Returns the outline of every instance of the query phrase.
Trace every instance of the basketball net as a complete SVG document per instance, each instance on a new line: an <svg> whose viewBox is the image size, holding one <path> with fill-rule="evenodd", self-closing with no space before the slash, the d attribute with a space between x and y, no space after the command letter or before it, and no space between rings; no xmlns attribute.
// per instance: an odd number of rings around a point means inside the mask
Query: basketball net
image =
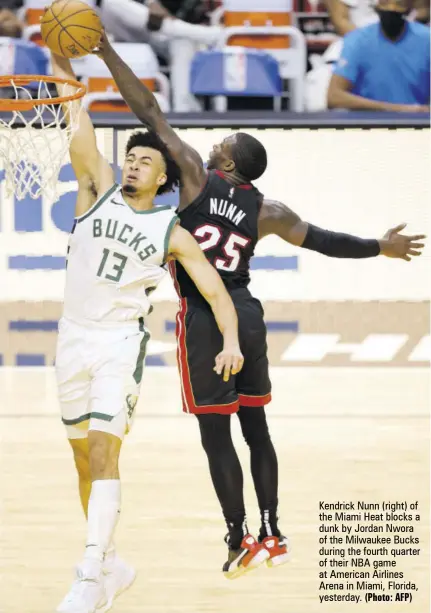
<svg viewBox="0 0 431 613"><path fill-rule="evenodd" d="M85 87L76 82L46 77L33 76L29 77L0 77L0 87L5 87L5 81L13 94L11 99L0 99L0 111L8 111L6 116L0 117L0 155L5 169L6 189L8 195L14 193L17 199L21 200L28 196L35 200L42 195L48 197L54 202L57 197L58 177L74 133L77 129L81 105L78 99L84 95ZM53 98L48 86L49 82L62 82L62 97ZM26 86L33 81L38 82L36 98L32 97Z"/></svg>

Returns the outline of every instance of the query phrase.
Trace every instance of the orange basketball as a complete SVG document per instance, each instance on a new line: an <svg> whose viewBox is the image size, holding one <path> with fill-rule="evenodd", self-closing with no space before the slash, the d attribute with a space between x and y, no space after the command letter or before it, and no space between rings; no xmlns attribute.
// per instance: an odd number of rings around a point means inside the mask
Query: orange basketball
<svg viewBox="0 0 431 613"><path fill-rule="evenodd" d="M96 12L87 4L78 0L56 0L45 12L41 21L41 36L49 48L58 55L69 58L75 58L83 56L89 53L99 44L102 31L102 24Z"/></svg>

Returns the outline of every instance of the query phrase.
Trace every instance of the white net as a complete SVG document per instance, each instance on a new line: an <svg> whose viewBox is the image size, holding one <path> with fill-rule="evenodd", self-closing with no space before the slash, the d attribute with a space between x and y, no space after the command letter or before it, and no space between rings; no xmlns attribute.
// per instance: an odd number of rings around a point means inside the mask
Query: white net
<svg viewBox="0 0 431 613"><path fill-rule="evenodd" d="M66 156L72 136L78 126L79 113L81 106L79 101L66 101L61 105L51 102L57 94L56 89L40 79L32 93L28 86L19 85L19 79L11 77L8 86L8 90L11 97L11 112L0 118L0 155L5 169L6 189L9 194L14 193L19 201L28 196L35 199L43 195L55 200L57 196L57 183L60 170ZM13 100L17 101L16 107L24 100L36 99L44 100L43 104L31 106L30 110L13 110ZM73 95L77 89L65 83L61 92L62 97Z"/></svg>

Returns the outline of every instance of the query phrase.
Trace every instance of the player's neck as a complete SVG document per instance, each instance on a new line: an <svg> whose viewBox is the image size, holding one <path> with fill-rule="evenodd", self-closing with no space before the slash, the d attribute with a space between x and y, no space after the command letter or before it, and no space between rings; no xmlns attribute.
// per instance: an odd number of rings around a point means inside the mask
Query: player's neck
<svg viewBox="0 0 431 613"><path fill-rule="evenodd" d="M127 194L122 191L122 196L127 205L133 209L137 211L143 211L150 210L154 207L154 203L155 193L147 194L133 195Z"/></svg>
<svg viewBox="0 0 431 613"><path fill-rule="evenodd" d="M235 186L247 184L250 182L247 180L238 173L233 172L231 173L224 172L222 171L224 177L227 182Z"/></svg>

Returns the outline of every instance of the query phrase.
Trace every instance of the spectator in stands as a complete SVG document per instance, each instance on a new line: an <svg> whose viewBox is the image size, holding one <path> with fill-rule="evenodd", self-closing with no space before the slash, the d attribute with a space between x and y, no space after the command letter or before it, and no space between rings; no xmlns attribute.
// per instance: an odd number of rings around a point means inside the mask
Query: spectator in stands
<svg viewBox="0 0 431 613"><path fill-rule="evenodd" d="M322 63L331 65L339 60L341 55L343 43L343 37L350 32L354 30L380 21L375 9L376 4L376 0L325 0L331 21L334 27L335 32L341 37L333 42L322 56ZM414 9L410 17L422 23L428 23L430 13L428 0L412 0Z"/></svg>
<svg viewBox="0 0 431 613"><path fill-rule="evenodd" d="M23 25L13 11L6 8L0 8L0 37L20 38L22 34Z"/></svg>
<svg viewBox="0 0 431 613"><path fill-rule="evenodd" d="M357 28L365 26L378 21L378 17L375 11L375 2L372 0L326 0L329 16L337 34L342 37ZM413 3L414 15L414 19L422 23L428 23L430 15L429 3L425 0L415 0Z"/></svg>
<svg viewBox="0 0 431 613"><path fill-rule="evenodd" d="M373 23L377 23L379 19L375 9L375 0L326 0L328 11L336 32L340 37L329 46L322 56L313 55L309 58L312 66L306 77L305 104L306 110L314 112L327 110L328 89L334 66L341 56L343 45L343 36L356 29ZM430 13L429 0L413 0L413 10L409 17L423 23L428 23Z"/></svg>
<svg viewBox="0 0 431 613"><path fill-rule="evenodd" d="M170 14L178 19L194 24L209 24L211 13L217 9L222 4L221 0L160 0L161 4L170 12Z"/></svg>
<svg viewBox="0 0 431 613"><path fill-rule="evenodd" d="M427 26L414 22L407 21L406 17L411 7L408 0L379 0L376 9L380 22L350 32L345 38L341 57L336 66L330 82L328 93L328 107L356 110L415 111L428 111L430 99L430 31Z"/></svg>
<svg viewBox="0 0 431 613"><path fill-rule="evenodd" d="M309 59L313 69L306 76L306 91L305 104L306 110L314 112L327 110L327 99L329 84L332 76L333 66L341 56L343 44L343 36L357 28L378 22L378 17L374 8L375 4L374 0L326 0L326 4L330 18L336 32L341 38L336 38L321 56L314 55Z"/></svg>
<svg viewBox="0 0 431 613"><path fill-rule="evenodd" d="M326 0L327 9L332 23L337 34L342 37L357 28L365 26L378 21L378 17L374 9L374 2L371 0Z"/></svg>
<svg viewBox="0 0 431 613"><path fill-rule="evenodd" d="M107 32L111 33L117 41L130 42L148 42L148 38L152 38L152 33L157 33L157 39L167 43L169 38L186 38L201 43L214 43L220 32L220 28L203 26L195 23L189 23L171 14L164 4L155 0L149 0L145 2L138 0L98 0L98 4L101 9L102 18ZM192 18L196 15L196 11L192 11L185 6L184 10L180 10L182 6L189 3L183 2L176 2L177 8L177 13L185 17Z"/></svg>
<svg viewBox="0 0 431 613"><path fill-rule="evenodd" d="M201 111L198 101L190 94L189 81L190 65L196 51L203 45L212 45L216 43L221 31L219 27L189 23L172 15L166 7L156 0L150 0L144 4L139 0L97 0L101 10L101 16L107 32L113 35L115 40L126 42L149 42L158 55L167 59L171 69L171 81L173 96L173 111ZM205 12L199 10L200 1L167 2L167 6L176 9L175 13L187 19L198 21L197 15L204 16Z"/></svg>

